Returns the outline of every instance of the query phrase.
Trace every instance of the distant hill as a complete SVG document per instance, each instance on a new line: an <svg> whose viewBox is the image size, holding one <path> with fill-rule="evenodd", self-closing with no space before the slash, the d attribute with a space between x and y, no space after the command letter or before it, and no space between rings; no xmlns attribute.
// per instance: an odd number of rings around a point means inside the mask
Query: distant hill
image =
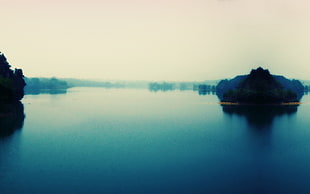
<svg viewBox="0 0 310 194"><path fill-rule="evenodd" d="M216 92L221 101L232 102L257 103L267 103L288 102L299 101L304 93L304 88L301 82L297 80L289 80L283 76L275 75L271 75L268 70L266 70L259 68L255 70L252 70L249 75L243 75L237 76L230 80L224 80L220 81L216 88Z"/></svg>

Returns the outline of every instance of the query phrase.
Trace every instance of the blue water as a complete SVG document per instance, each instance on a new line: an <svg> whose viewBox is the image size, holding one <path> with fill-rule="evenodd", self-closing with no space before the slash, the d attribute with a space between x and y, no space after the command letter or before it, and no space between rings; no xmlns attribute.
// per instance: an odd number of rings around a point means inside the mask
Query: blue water
<svg viewBox="0 0 310 194"><path fill-rule="evenodd" d="M212 95L200 96L193 91L153 92L146 90L89 88L71 88L66 94L48 95L27 95L23 100L25 119L11 134L0 136L0 193L7 193L310 193L310 117L310 96L303 96L303 105L291 110L277 110L277 107L258 109L248 107L240 110L224 109L219 105L217 97ZM3 120L10 116L2 116ZM15 120L9 122L21 122Z"/></svg>

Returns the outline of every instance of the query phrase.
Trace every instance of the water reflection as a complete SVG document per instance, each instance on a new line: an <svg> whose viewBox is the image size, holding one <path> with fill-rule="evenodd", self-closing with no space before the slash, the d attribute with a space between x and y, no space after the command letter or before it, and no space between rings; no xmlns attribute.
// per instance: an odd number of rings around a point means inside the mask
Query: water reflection
<svg viewBox="0 0 310 194"><path fill-rule="evenodd" d="M17 130L21 129L23 126L25 116L24 111L24 107L22 103L20 102L13 102L15 103L5 104L0 104L0 138L6 137L11 135Z"/></svg>
<svg viewBox="0 0 310 194"><path fill-rule="evenodd" d="M67 89L26 89L25 92L26 95L32 95L47 94L53 94L51 95L60 94L65 94L67 93Z"/></svg>
<svg viewBox="0 0 310 194"><path fill-rule="evenodd" d="M198 90L198 94L201 95L215 95L215 92L214 91L202 90Z"/></svg>
<svg viewBox="0 0 310 194"><path fill-rule="evenodd" d="M230 105L232 106L226 105L222 105L223 111L225 113L231 115L235 115L243 117L245 117L249 125L256 128L261 129L266 127L270 127L275 117L279 116L296 114L298 105L283 106L273 105L244 105L238 106Z"/></svg>

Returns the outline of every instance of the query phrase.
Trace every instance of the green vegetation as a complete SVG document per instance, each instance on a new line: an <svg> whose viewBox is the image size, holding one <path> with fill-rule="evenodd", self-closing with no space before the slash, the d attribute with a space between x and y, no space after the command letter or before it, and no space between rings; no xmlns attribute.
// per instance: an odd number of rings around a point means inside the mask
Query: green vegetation
<svg viewBox="0 0 310 194"><path fill-rule="evenodd" d="M24 89L25 83L23 73L21 69L15 69L14 71L9 68L11 67L7 61L6 57L0 52L0 102L15 101L21 100L23 98L24 94Z"/></svg>
<svg viewBox="0 0 310 194"><path fill-rule="evenodd" d="M304 90L305 94L308 94L310 90L310 85L306 85L305 87L304 85Z"/></svg>
<svg viewBox="0 0 310 194"><path fill-rule="evenodd" d="M202 84L198 84L200 85L194 85L194 90L198 90L199 95L206 95L212 93L210 94L215 94L216 90L216 86L214 85Z"/></svg>
<svg viewBox="0 0 310 194"><path fill-rule="evenodd" d="M239 88L234 90L229 90L229 91L225 93L224 92L223 101L228 102L233 102L258 103L262 103L269 102L267 103L287 102L294 102L298 101L297 99L297 95L293 92L290 90L275 88L277 89L263 90L256 90L243 88Z"/></svg>
<svg viewBox="0 0 310 194"><path fill-rule="evenodd" d="M153 82L149 84L149 90L152 91L156 92L157 91L168 91L175 90L175 84L171 83L166 83L168 82L159 83Z"/></svg>
<svg viewBox="0 0 310 194"><path fill-rule="evenodd" d="M152 82L148 84L148 88L149 90L154 92L161 91L171 91L175 90L186 91L184 90L198 91L200 95L210 94L211 92L214 93L216 88L215 85L206 84L206 82Z"/></svg>
<svg viewBox="0 0 310 194"><path fill-rule="evenodd" d="M82 79L67 78L65 79L60 79L67 82L69 87L95 87L112 88L121 88L128 87L128 83L123 81L99 81ZM132 87L133 84L135 88L136 85L139 85L139 83L135 83L131 82L129 87Z"/></svg>
<svg viewBox="0 0 310 194"><path fill-rule="evenodd" d="M250 74L246 76L238 76L232 80L224 80L219 83L217 87L217 92L222 102L252 103L258 104L273 103L294 102L298 102L303 94L304 87L302 85L298 80L289 80L281 76L274 76L270 74L268 70L265 70L261 68L255 69L257 70L252 70Z"/></svg>
<svg viewBox="0 0 310 194"><path fill-rule="evenodd" d="M57 93L65 93L66 91L69 87L67 82L56 78L25 78L27 85L25 88L26 95L27 94L31 94L50 93L54 94Z"/></svg>

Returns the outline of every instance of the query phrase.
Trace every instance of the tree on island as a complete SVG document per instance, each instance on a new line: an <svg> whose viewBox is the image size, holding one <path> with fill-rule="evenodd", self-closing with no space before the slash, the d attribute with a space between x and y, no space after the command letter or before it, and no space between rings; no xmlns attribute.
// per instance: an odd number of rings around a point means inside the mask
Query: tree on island
<svg viewBox="0 0 310 194"><path fill-rule="evenodd" d="M1 102L12 101L18 101L22 99L24 95L24 86L26 85L24 79L23 73L21 69L16 69L13 71L6 58L3 53L0 52L0 100Z"/></svg>
<svg viewBox="0 0 310 194"><path fill-rule="evenodd" d="M271 75L269 71L260 67L255 70L252 70L249 75L243 76L238 76L231 80L225 80L220 82L217 87L217 93L222 102L254 103L257 104L273 103L294 102L298 102L302 96L303 88L302 84L297 80L289 80L281 76L277 76Z"/></svg>

